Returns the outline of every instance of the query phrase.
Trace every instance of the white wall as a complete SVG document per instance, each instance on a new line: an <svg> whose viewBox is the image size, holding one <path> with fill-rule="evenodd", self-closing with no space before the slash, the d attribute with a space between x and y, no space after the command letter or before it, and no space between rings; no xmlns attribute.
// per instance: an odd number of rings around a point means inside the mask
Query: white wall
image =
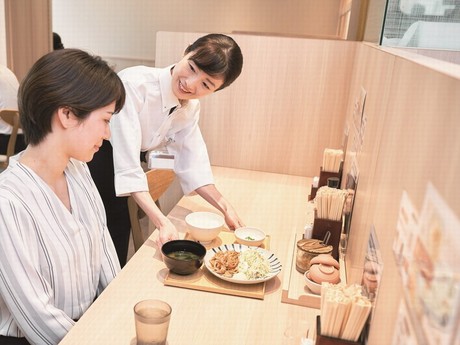
<svg viewBox="0 0 460 345"><path fill-rule="evenodd" d="M155 0L53 0L53 30L61 35L65 47L74 47L85 49L121 64L136 64L140 61L146 64L153 64L155 53L155 34L159 31L198 32L215 32L230 33L236 31L272 33L287 35L309 35L336 36L338 12L340 0L283 0L237 0L227 1L205 0L169 0L165 1Z"/></svg>
<svg viewBox="0 0 460 345"><path fill-rule="evenodd" d="M5 20L4 4L4 0L0 0L0 64L7 66L6 43Z"/></svg>

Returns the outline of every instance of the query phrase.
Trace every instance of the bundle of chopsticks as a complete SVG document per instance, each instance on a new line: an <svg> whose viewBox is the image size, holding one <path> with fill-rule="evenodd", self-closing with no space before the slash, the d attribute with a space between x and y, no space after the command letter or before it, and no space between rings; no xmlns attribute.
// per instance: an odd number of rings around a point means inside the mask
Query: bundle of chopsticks
<svg viewBox="0 0 460 345"><path fill-rule="evenodd" d="M351 285L339 284L322 283L321 294L321 335L348 340L356 342L359 337L371 311L372 304L368 298L362 295L362 286L355 284Z"/></svg>
<svg viewBox="0 0 460 345"><path fill-rule="evenodd" d="M323 157L323 163L322 167L324 171L330 172L334 172L336 173L340 171L341 163L343 160L343 150L339 149L331 149L327 148L324 150Z"/></svg>
<svg viewBox="0 0 460 345"><path fill-rule="evenodd" d="M315 200L316 206L316 216L317 218L333 220L337 221L341 220L343 211L344 204L347 196L348 192L345 190L324 186L319 188L316 194Z"/></svg>

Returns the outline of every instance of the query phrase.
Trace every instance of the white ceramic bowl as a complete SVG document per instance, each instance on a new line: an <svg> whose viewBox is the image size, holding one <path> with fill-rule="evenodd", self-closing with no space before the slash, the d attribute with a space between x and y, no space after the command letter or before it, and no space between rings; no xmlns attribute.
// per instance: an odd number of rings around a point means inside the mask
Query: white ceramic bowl
<svg viewBox="0 0 460 345"><path fill-rule="evenodd" d="M263 242L266 236L266 234L261 230L257 228L253 227L240 227L242 228L237 228L234 232L237 242L248 246L260 246Z"/></svg>
<svg viewBox="0 0 460 345"><path fill-rule="evenodd" d="M305 281L307 286L309 290L315 294L320 295L321 293L321 284L319 284L315 282L308 278L309 269L304 274Z"/></svg>
<svg viewBox="0 0 460 345"><path fill-rule="evenodd" d="M225 219L221 215L211 212L195 212L188 214L185 218L188 230L193 239L201 243L209 243L213 241L218 235L222 228L225 223Z"/></svg>

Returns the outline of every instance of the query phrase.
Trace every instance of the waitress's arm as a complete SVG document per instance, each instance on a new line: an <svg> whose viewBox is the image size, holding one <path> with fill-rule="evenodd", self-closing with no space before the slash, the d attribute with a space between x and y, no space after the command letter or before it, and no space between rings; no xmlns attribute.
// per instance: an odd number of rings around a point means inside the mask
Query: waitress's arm
<svg viewBox="0 0 460 345"><path fill-rule="evenodd" d="M153 200L149 192L145 191L140 192L135 192L131 193L131 195L135 201L142 209L146 214L159 231L159 239L160 245L172 240L178 239L178 231L168 218L162 213Z"/></svg>
<svg viewBox="0 0 460 345"><path fill-rule="evenodd" d="M200 187L195 190L197 194L198 194L204 199L216 208L223 213L226 223L231 230L244 226L244 224L237 214L232 206L223 196L217 189L214 184L209 184L204 186Z"/></svg>

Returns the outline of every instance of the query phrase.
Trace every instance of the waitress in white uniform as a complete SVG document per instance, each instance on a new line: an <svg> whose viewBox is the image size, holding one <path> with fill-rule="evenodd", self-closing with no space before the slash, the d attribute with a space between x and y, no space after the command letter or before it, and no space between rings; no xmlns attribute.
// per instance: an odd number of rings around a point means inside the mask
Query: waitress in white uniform
<svg viewBox="0 0 460 345"><path fill-rule="evenodd" d="M241 73L243 59L240 48L231 37L220 34L210 34L200 38L186 48L184 57L177 64L164 68L157 68L138 66L125 69L119 73L126 90L126 102L124 107L111 121L111 142L106 142L90 164L90 170L103 199L107 213L109 230L114 241L122 267L126 262L130 231L129 215L127 205L127 197L131 195L159 230L161 244L178 237L177 229L158 208L150 196L144 170L141 165L140 153L155 150L165 150L175 155L174 169L185 195L196 192L223 214L230 229L235 229L244 225L233 208L217 189L214 182L206 146L198 125L200 105L198 99L229 86Z"/></svg>

